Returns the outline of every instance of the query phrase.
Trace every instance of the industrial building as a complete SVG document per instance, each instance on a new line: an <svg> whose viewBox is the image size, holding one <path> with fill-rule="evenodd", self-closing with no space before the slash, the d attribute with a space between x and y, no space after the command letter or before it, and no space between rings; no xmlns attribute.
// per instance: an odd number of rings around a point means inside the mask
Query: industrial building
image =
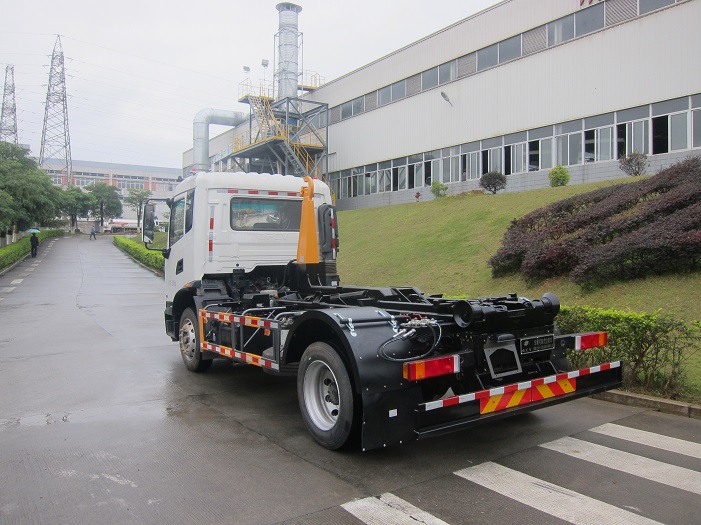
<svg viewBox="0 0 701 525"><path fill-rule="evenodd" d="M338 209L382 206L431 198L430 184L435 181L447 184L451 195L479 189L479 178L489 171L500 171L509 177L506 192L548 187L548 171L557 165L567 166L574 184L623 176L616 159L634 151L648 154L651 173L691 154L701 153L701 69L694 63L701 50L697 24L701 17L700 0L506 0L323 85L272 96L254 89L240 98L252 108L245 118L236 117L233 130L209 140L208 162L214 170L308 172L328 179L336 195ZM287 3L278 5L281 20L278 41L285 42L285 23L293 33L300 7ZM196 165L189 150L182 159L185 175ZM286 64L281 43L276 72ZM272 129L273 120L285 129Z"/></svg>
<svg viewBox="0 0 701 525"><path fill-rule="evenodd" d="M83 187L98 183L102 183L116 187L119 191L120 198L128 196L127 190L131 188L150 190L155 198L166 198L170 196L182 175L180 170L171 168L76 160L72 161L71 179L69 182L65 167L65 160L46 159L43 168L51 178L54 185L64 187L69 185ZM124 206L123 218L130 219L136 219L136 212Z"/></svg>

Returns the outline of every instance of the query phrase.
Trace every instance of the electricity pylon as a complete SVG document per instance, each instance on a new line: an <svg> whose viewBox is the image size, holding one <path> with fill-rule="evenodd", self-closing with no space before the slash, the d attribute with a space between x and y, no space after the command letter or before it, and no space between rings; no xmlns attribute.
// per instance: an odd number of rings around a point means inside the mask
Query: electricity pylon
<svg viewBox="0 0 701 525"><path fill-rule="evenodd" d="M1 114L0 119L0 141L8 142L17 145L18 141L16 111L15 96L14 69L14 65L7 65L5 71L5 80Z"/></svg>
<svg viewBox="0 0 701 525"><path fill-rule="evenodd" d="M58 35L52 54L45 108L45 112L41 142L40 167L47 169L45 163L49 158L60 163L61 173L65 175L67 183L70 187L72 180L72 164L70 144L64 64L64 56L59 36Z"/></svg>

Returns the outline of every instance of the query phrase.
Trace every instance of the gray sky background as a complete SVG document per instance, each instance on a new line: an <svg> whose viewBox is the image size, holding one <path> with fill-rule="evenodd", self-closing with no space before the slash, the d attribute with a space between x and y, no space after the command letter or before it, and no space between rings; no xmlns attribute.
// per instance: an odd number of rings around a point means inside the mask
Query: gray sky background
<svg viewBox="0 0 701 525"><path fill-rule="evenodd" d="M274 37L278 30L277 0L170 0L121 0L115 3L92 0L23 0L3 3L0 36L0 82L4 83L6 64L14 65L19 142L30 145L33 156L39 156L50 60L57 34L61 35L64 54L72 155L73 159L181 168L183 152L192 146L192 121L198 110L209 107L247 112L248 106L237 103L239 84L245 79L244 64L251 68L250 80L273 79ZM303 68L316 72L329 81L499 2L499 0L355 0L351 2L334 0L300 0L299 28L303 35ZM266 72L261 65L262 58L271 61Z"/></svg>

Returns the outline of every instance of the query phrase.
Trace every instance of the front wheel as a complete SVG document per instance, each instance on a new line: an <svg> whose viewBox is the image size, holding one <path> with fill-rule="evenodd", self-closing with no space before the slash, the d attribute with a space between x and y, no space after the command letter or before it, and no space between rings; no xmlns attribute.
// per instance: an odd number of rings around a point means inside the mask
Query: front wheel
<svg viewBox="0 0 701 525"><path fill-rule="evenodd" d="M186 308L183 313L180 320L179 337L179 344L182 358L184 363L188 370L195 372L203 372L208 370L212 363L211 359L207 360L203 359L200 349L199 336L199 325L197 317L191 308Z"/></svg>
<svg viewBox="0 0 701 525"><path fill-rule="evenodd" d="M317 442L328 449L336 450L346 445L356 432L357 428L355 413L358 409L347 369L338 353L329 344L318 342L310 345L303 354L298 373L297 390L299 404L307 428Z"/></svg>

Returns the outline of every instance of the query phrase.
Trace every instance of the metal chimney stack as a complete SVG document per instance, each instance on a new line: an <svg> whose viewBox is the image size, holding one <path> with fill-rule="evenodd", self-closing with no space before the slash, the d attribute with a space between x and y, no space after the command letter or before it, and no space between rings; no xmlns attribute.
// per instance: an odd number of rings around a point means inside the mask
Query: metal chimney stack
<svg viewBox="0 0 701 525"><path fill-rule="evenodd" d="M284 2L275 6L279 13L278 54L278 66L277 77L278 83L277 100L298 96L297 95L299 72L299 44L298 15L303 8L290 2Z"/></svg>

